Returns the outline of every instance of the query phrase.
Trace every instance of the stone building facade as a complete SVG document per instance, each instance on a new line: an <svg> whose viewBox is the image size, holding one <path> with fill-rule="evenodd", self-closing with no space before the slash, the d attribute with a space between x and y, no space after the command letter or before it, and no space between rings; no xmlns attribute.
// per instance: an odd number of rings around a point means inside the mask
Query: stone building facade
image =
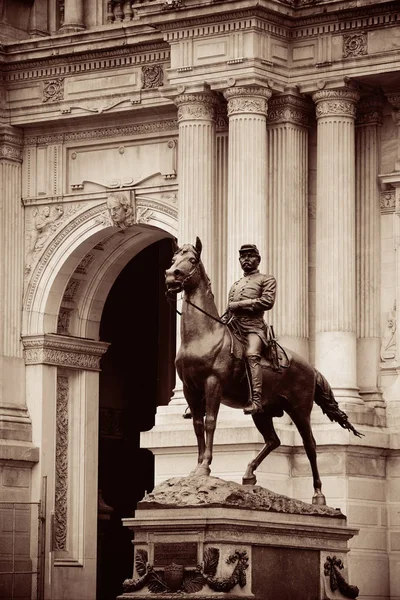
<svg viewBox="0 0 400 600"><path fill-rule="evenodd" d="M400 298L400 14L397 2L310 0L0 0L0 236L2 252L0 263L0 493L4 547L0 552L0 571L15 571L15 543L21 544L17 560L38 572L36 585L28 583L25 594L54 600L75 599L108 598L100 575L107 570L101 527L113 510L110 457L121 441L121 479L142 479L142 491L152 486L151 455L146 459L126 433L125 415L155 460L155 481L189 472L196 455L191 423L183 419L184 401L178 380L168 407L173 385L170 372L175 334L172 316L162 296L162 275L175 237L180 243L203 239L205 265L222 312L228 287L239 276L238 249L242 243L257 243L262 256L261 270L274 274L278 282L277 302L269 318L284 345L309 359L329 379L338 401L365 436L361 441L327 420L317 408L313 417L323 484L329 505L340 507L360 534L351 541L349 580L359 586L361 600L400 600L400 331L396 322ZM259 484L309 502L313 485L299 436L288 419L275 423L282 445L258 470ZM247 463L260 448L261 440L248 417L224 408L219 417L213 474L240 481ZM18 535L9 524L8 515L41 500L42 543L37 553L33 511ZM113 331L127 334L112 362ZM145 350L143 322L158 323ZM154 368L144 384L138 367L142 353L148 358L142 369ZM16 585L17 576L0 574L6 587ZM113 305L109 299L117 281L123 282ZM132 395L128 409L117 398L125 398L127 385ZM151 406L150 417L140 421L142 406ZM99 496L99 481L103 478L110 491ZM150 380L160 384L149 393Z"/></svg>

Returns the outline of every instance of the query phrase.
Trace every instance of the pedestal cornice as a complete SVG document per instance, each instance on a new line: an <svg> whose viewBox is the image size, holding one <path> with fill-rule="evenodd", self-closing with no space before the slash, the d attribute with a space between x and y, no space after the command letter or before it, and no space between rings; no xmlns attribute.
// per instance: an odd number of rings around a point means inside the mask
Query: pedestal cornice
<svg viewBox="0 0 400 600"><path fill-rule="evenodd" d="M234 87L226 89L223 93L228 103L228 116L243 113L249 113L266 115L268 108L268 101L272 94L272 91L266 88L255 86L253 87Z"/></svg>
<svg viewBox="0 0 400 600"><path fill-rule="evenodd" d="M319 118L335 116L340 116L354 118L356 117L356 106L360 96L358 91L349 89L329 90L324 89L316 92L311 96L316 105L316 117Z"/></svg>
<svg viewBox="0 0 400 600"><path fill-rule="evenodd" d="M81 338L72 338L55 334L25 336L22 340L24 348L25 362L26 365L44 364L63 367L94 371L100 371L100 359L107 350L109 345L108 343Z"/></svg>

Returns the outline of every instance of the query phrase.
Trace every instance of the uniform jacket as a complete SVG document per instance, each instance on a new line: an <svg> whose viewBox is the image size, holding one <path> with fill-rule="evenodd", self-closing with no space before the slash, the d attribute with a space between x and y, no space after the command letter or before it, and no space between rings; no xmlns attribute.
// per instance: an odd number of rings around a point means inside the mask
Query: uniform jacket
<svg viewBox="0 0 400 600"><path fill-rule="evenodd" d="M256 270L251 273L244 276L232 285L228 298L228 303L235 302L239 303L240 308L233 313L233 318L243 332L265 332L266 327L263 318L264 311L271 309L274 305L276 292L276 281L274 277L270 275L265 275Z"/></svg>

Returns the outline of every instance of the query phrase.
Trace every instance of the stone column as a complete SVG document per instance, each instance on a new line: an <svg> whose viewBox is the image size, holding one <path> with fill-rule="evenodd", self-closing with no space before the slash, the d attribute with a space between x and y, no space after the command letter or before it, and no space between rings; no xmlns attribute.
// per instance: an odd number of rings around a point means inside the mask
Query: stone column
<svg viewBox="0 0 400 600"><path fill-rule="evenodd" d="M308 209L307 205L308 189L308 118L309 104L298 92L297 88L291 88L281 95L272 97L269 104L267 131L268 151L268 258L269 270L277 279L277 295L275 305L271 315L271 320L281 343L308 359Z"/></svg>
<svg viewBox="0 0 400 600"><path fill-rule="evenodd" d="M178 107L179 137L178 160L179 192L178 215L178 244L195 243L196 236L200 237L203 243L203 252L202 259L209 277L213 281L215 254L213 250L215 242L214 228L215 218L215 190L216 144L215 111L217 99L212 93L205 93L182 94L175 99L175 103Z"/></svg>
<svg viewBox="0 0 400 600"><path fill-rule="evenodd" d="M238 251L242 244L253 243L258 246L262 259L261 268L264 272L268 270L267 241L268 230L267 223L267 149L266 120L268 101L272 91L259 87L233 87L225 90L224 95L228 102L229 132L228 195L227 229L228 233L227 260L228 286L241 276Z"/></svg>
<svg viewBox="0 0 400 600"><path fill-rule="evenodd" d="M382 401L379 385L380 339L380 268L381 264L380 249L380 191L378 185L380 134L379 130L382 123L383 100L377 96L363 98L357 108L356 133L356 270L357 292L357 380L363 400L376 403Z"/></svg>
<svg viewBox="0 0 400 600"><path fill-rule="evenodd" d="M347 88L336 90L322 90L312 94L316 106L317 128L317 202L316 225L316 366L328 379L338 400L358 405L362 402L358 394L356 358L357 343L356 338L356 278L355 209L355 125L356 104L359 98L358 92Z"/></svg>
<svg viewBox="0 0 400 600"><path fill-rule="evenodd" d="M0 128L0 194L1 198L0 239L1 254L0 275L0 438L19 440L31 440L31 426L25 402L25 382L23 352L21 341L21 313L24 273L24 232L23 209L21 201L22 134L15 128L3 124Z"/></svg>
<svg viewBox="0 0 400 600"><path fill-rule="evenodd" d="M84 23L83 12L83 0L65 0L64 11L64 21L60 31L64 33L71 32L75 32L80 31L85 29Z"/></svg>

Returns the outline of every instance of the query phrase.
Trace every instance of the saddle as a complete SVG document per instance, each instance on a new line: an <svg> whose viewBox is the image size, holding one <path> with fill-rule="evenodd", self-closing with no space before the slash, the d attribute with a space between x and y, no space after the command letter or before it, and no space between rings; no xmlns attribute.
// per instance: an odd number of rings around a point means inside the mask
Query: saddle
<svg viewBox="0 0 400 600"><path fill-rule="evenodd" d="M292 359L292 355L275 340L271 339L268 344L268 346L264 346L261 358L261 368L273 370L278 372L291 366ZM231 338L231 346L230 353L237 359L244 360L245 352L244 344L241 339L233 329L228 324L227 328Z"/></svg>

